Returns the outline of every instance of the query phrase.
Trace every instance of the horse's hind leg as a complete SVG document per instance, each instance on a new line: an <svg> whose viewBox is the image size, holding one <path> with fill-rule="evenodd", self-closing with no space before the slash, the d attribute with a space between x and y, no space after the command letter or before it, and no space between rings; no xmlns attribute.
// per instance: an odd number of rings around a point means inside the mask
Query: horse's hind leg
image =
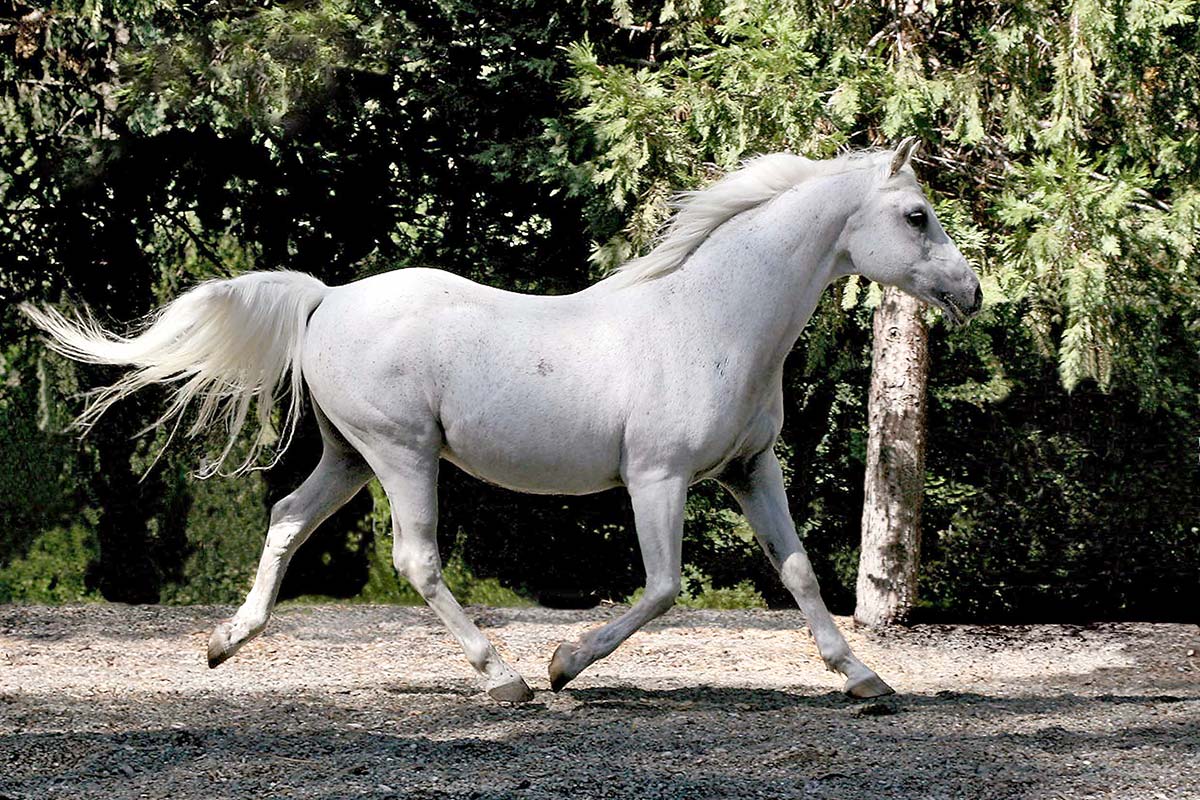
<svg viewBox="0 0 1200 800"><path fill-rule="evenodd" d="M245 601L232 618L219 624L212 633L208 648L209 667L216 667L230 657L245 643L262 632L266 625L277 596L288 561L318 525L351 499L371 477L371 471L364 460L347 445L332 438L326 432L324 453L317 467L298 489L273 506L265 545L253 586Z"/></svg>
<svg viewBox="0 0 1200 800"><path fill-rule="evenodd" d="M397 572L406 577L446 626L462 647L469 662L481 675L485 689L492 698L504 702L524 702L532 699L533 693L520 675L504 661L487 638L465 613L444 582L436 539L438 454L425 455L401 450L388 455L386 467L379 465L378 474L391 503L394 531L393 557Z"/></svg>
<svg viewBox="0 0 1200 800"><path fill-rule="evenodd" d="M680 477L648 481L629 480L629 490L634 512L636 529L646 574L645 591L641 599L619 618L597 629L585 633L577 642L560 644L553 655L549 667L551 689L558 691L590 664L606 656L637 630L672 607L681 588L681 552L684 508L688 482Z"/></svg>

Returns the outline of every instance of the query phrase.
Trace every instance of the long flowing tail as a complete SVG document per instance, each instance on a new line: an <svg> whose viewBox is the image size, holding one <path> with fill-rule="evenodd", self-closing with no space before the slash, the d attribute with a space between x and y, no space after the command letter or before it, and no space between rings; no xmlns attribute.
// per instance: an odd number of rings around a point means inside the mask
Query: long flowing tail
<svg viewBox="0 0 1200 800"><path fill-rule="evenodd" d="M259 430L247 457L230 475L253 469L262 448L278 440L273 465L291 441L304 397L300 361L308 318L330 289L319 280L299 272L250 272L229 280L212 280L199 285L157 311L133 336L122 336L105 331L88 311L74 311L69 318L50 308L39 309L27 303L20 307L33 323L50 335L50 347L65 356L88 363L129 366L134 368L113 385L93 390L74 426L87 430L114 403L148 385L159 383L176 385L167 411L145 430L149 431L171 423L170 437L178 428L183 415L194 399L198 403L196 417L187 434L191 437L223 418L228 436L223 451L196 473L205 478L219 472L255 404ZM277 392L290 371L290 399L284 409L279 435L270 422Z"/></svg>

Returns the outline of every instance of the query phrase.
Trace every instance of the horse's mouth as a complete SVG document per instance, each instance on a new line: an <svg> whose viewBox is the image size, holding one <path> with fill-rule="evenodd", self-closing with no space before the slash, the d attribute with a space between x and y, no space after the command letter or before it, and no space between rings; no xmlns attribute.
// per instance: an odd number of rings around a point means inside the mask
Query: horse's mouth
<svg viewBox="0 0 1200 800"><path fill-rule="evenodd" d="M951 319L957 325L964 325L971 315L961 308L949 292L939 292L934 295L934 304L943 310Z"/></svg>

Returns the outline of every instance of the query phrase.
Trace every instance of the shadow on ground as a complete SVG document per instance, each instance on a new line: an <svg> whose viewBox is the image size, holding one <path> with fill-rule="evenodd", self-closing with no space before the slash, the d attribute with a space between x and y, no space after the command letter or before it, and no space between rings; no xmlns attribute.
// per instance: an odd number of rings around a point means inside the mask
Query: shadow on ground
<svg viewBox="0 0 1200 800"><path fill-rule="evenodd" d="M1200 697L1066 694L999 696L954 692L896 697L873 703L851 703L840 695L737 688L642 688L616 686L540 695L529 706L501 707L464 688L396 688L376 692L242 695L235 698L159 693L94 707L66 708L58 697L5 696L0 702L0 796L10 798L243 796L293 798L391 797L403 798L670 798L753 797L788 798L1132 796L1155 787L1149 769L1170 765L1182 778L1181 767L1200 757ZM73 730L52 731L38 721L74 719Z"/></svg>

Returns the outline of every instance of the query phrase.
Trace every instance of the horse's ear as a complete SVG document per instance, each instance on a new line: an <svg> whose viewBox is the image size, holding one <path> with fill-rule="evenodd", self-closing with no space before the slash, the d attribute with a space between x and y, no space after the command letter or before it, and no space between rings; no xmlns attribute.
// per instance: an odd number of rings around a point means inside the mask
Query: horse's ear
<svg viewBox="0 0 1200 800"><path fill-rule="evenodd" d="M910 160L919 148L920 140L913 135L902 140L897 147L892 158L889 172L889 176L898 173Z"/></svg>

